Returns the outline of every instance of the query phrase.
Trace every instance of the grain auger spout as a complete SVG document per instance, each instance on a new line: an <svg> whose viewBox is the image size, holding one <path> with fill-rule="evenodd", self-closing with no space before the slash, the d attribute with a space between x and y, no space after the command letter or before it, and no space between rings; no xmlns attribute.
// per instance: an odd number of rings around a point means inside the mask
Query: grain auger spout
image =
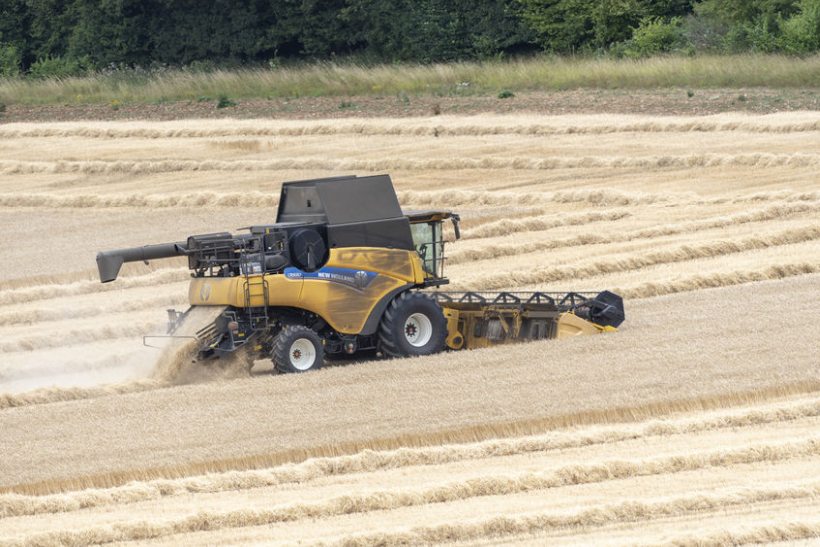
<svg viewBox="0 0 820 547"><path fill-rule="evenodd" d="M192 275L188 293L191 307L210 306L219 314L216 320L196 332L199 359L224 356L241 349L253 359L270 358L279 372L303 372L321 367L325 358L368 351L387 357L422 356L442 351L484 347L513 342L609 332L618 328L625 318L622 298L608 291L591 293L513 292L482 293L445 291L445 231L452 228L452 238L459 239L459 215L447 210L402 211L389 175L340 177L283 183L275 223L248 226L240 235L224 232L191 236L186 241L104 252L97 256L101 282L115 281L123 263L186 255ZM187 314L170 310L170 335Z"/></svg>
<svg viewBox="0 0 820 547"><path fill-rule="evenodd" d="M167 258L184 255L187 250L186 243L168 243L108 251L98 253L96 259L101 283L107 283L116 280L123 264L127 262L147 262L151 260Z"/></svg>

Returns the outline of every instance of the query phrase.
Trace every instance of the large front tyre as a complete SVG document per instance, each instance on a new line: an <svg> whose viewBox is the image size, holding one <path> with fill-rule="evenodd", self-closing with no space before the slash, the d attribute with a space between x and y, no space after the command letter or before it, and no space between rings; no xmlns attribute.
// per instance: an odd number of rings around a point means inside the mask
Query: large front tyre
<svg viewBox="0 0 820 547"><path fill-rule="evenodd" d="M318 369L323 365L324 349L321 339L317 333L308 327L297 325L291 325L283 328L275 338L272 353L273 366L281 373L300 373Z"/></svg>
<svg viewBox="0 0 820 547"><path fill-rule="evenodd" d="M447 323L441 308L437 302L425 294L407 291L399 295L390 303L381 320L379 331L379 347L385 355L391 357L400 357L430 355L444 350L447 333Z"/></svg>

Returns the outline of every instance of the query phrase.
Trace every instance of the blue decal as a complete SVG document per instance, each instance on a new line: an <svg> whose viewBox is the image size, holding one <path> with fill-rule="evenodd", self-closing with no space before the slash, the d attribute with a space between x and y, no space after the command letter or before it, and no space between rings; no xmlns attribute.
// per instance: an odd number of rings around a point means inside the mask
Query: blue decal
<svg viewBox="0 0 820 547"><path fill-rule="evenodd" d="M368 271L334 267L325 267L313 272L305 272L293 267L289 267L284 270L285 276L289 279L317 279L342 284L358 290L363 290L367 288L373 280L377 277L377 273Z"/></svg>

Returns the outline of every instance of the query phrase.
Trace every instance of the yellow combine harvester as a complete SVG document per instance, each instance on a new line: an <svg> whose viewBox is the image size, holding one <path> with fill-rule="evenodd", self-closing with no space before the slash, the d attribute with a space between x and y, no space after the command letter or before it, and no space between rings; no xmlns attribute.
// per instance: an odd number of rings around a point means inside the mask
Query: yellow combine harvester
<svg viewBox="0 0 820 547"><path fill-rule="evenodd" d="M280 372L303 372L321 367L325 357L371 350L388 357L429 355L446 349L471 349L516 341L545 339L615 330L625 318L621 297L606 291L596 294L565 293L456 293L439 290L450 281L442 274L445 262L443 224L452 221L455 237L459 237L459 216L448 211L402 212L389 175L365 177L340 177L283 183L276 224L251 226L242 234L218 233L190 236L186 241L98 253L97 262L102 283L115 280L123 263L186 255L192 272L189 294L190 306L218 306L222 310L216 321L197 332L199 358L208 359L242 350L251 359L269 357ZM188 315L169 309L169 337Z"/></svg>

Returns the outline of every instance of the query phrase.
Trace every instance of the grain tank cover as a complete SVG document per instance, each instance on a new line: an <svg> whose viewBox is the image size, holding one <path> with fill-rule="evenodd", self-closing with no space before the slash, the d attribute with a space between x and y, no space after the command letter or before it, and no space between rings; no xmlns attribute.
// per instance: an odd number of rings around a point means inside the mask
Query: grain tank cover
<svg viewBox="0 0 820 547"><path fill-rule="evenodd" d="M403 216L390 178L387 174L367 177L347 176L282 183L277 223L290 222L324 222L328 224L341 224L389 219Z"/></svg>
<svg viewBox="0 0 820 547"><path fill-rule="evenodd" d="M325 183L333 181L344 181L355 179L355 176L343 176L331 178L314 179L282 183L276 223L317 223L326 224L328 220L323 204L316 187L317 183Z"/></svg>
<svg viewBox="0 0 820 547"><path fill-rule="evenodd" d="M330 247L350 247L359 246L397 248L411 250L413 246L408 220L402 212L389 175L378 175L366 177L339 177L291 182L283 184L280 196L277 223L292 223L323 224L327 226L328 242Z"/></svg>

